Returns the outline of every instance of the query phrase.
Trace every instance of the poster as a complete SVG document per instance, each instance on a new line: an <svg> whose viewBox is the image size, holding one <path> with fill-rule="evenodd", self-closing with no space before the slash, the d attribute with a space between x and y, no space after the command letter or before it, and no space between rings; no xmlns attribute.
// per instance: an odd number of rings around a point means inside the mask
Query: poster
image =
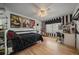
<svg viewBox="0 0 79 59"><path fill-rule="evenodd" d="M33 28L35 25L35 20L34 20L27 18L15 15L11 14L10 17L10 24L11 28Z"/></svg>
<svg viewBox="0 0 79 59"><path fill-rule="evenodd" d="M11 19L10 24L11 22L10 26L11 24L11 28L19 28L21 25L21 21L18 16L11 14L10 17L10 21Z"/></svg>

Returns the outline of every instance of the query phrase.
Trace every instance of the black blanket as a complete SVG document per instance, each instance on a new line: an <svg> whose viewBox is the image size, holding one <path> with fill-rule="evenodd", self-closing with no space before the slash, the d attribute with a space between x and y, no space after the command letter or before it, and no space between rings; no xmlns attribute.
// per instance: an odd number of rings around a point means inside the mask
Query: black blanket
<svg viewBox="0 0 79 59"><path fill-rule="evenodd" d="M17 37L14 39L12 39L13 47L13 51L15 52L23 49L27 47L33 45L31 44L35 43L40 40L43 41L42 35L35 33L25 33L23 34L17 34Z"/></svg>

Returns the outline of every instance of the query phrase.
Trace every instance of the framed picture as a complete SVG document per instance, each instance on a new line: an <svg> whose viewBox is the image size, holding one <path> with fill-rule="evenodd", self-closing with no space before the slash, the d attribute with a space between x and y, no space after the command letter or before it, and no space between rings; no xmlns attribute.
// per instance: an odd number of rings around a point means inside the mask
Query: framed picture
<svg viewBox="0 0 79 59"><path fill-rule="evenodd" d="M10 17L10 24L11 28L20 28L21 24L21 19L20 21L19 16L11 14Z"/></svg>
<svg viewBox="0 0 79 59"><path fill-rule="evenodd" d="M28 18L25 18L21 21L23 21L23 27L26 28L30 28L30 20L29 22Z"/></svg>
<svg viewBox="0 0 79 59"><path fill-rule="evenodd" d="M27 18L16 15L11 14L10 17L10 24L11 28L33 28L35 25L35 20L34 20Z"/></svg>
<svg viewBox="0 0 79 59"><path fill-rule="evenodd" d="M33 28L35 25L35 21L34 20L30 20L30 28Z"/></svg>

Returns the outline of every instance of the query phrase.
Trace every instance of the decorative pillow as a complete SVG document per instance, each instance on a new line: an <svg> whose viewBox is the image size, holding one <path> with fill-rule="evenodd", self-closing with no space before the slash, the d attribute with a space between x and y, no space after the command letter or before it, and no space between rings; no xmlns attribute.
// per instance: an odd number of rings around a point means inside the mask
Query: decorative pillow
<svg viewBox="0 0 79 59"><path fill-rule="evenodd" d="M7 35L8 40L9 39L13 39L15 34L14 32L8 32Z"/></svg>

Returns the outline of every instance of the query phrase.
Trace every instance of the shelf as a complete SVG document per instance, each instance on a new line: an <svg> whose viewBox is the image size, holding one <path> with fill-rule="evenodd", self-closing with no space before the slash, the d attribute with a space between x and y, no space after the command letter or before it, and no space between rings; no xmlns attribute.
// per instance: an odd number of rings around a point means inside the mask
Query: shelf
<svg viewBox="0 0 79 59"><path fill-rule="evenodd" d="M4 55L5 53L5 49L3 48L1 49L0 50L0 55Z"/></svg>
<svg viewBox="0 0 79 59"><path fill-rule="evenodd" d="M4 55L5 53L5 44L4 33L5 30L1 29L0 30L0 55Z"/></svg>

